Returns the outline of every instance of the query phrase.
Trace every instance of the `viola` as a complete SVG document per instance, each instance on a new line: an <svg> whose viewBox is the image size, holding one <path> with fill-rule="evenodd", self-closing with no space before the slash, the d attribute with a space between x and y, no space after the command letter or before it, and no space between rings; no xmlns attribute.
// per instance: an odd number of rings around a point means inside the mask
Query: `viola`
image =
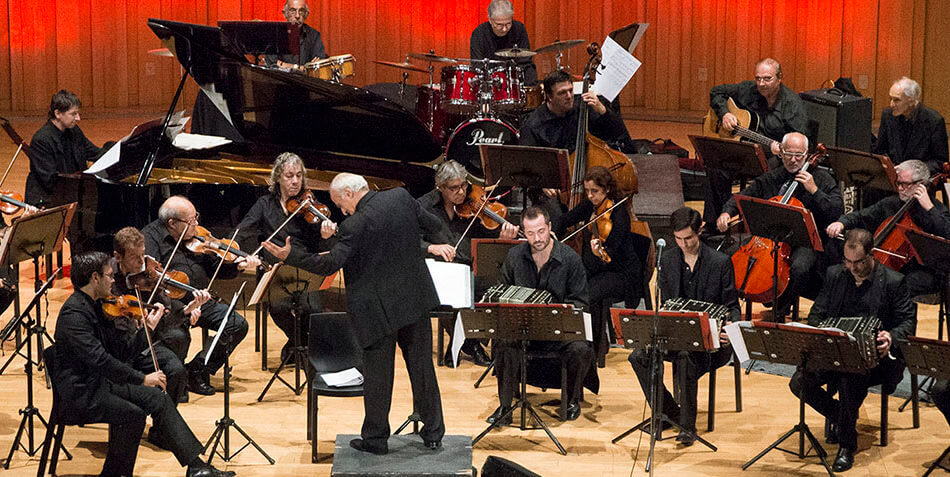
<svg viewBox="0 0 950 477"><path fill-rule="evenodd" d="M157 308L156 305L140 303L135 296L129 295L123 295L119 296L112 296L102 301L102 310L106 316L113 319L123 317L135 320L139 320L149 312ZM165 309L166 314L169 310Z"/></svg>
<svg viewBox="0 0 950 477"><path fill-rule="evenodd" d="M497 201L488 199L484 188L476 184L471 184L469 190L469 192L465 200L462 204L454 206L455 213L459 216L463 218L469 219L478 214L478 219L485 228L489 230L494 230L503 224L509 223L506 219L508 212L507 207Z"/></svg>
<svg viewBox="0 0 950 477"><path fill-rule="evenodd" d="M329 221L330 211L327 206L315 200L311 190L304 189L303 192L294 197L287 199L285 203L285 210L290 211L296 210L302 203L307 202L307 205L301 211L302 217L309 223L316 224L322 221Z"/></svg>
<svg viewBox="0 0 950 477"><path fill-rule="evenodd" d="M223 240L215 238L206 228L199 225L195 227L195 235L185 243L185 247L190 251L197 254L210 254L215 255L227 262L233 262L240 258L246 258L250 255L241 251L237 243L231 240Z"/></svg>
<svg viewBox="0 0 950 477"><path fill-rule="evenodd" d="M29 206L24 201L24 197L18 193L10 191L0 191L0 212L7 215L11 215L17 213L21 210L26 208Z"/></svg>

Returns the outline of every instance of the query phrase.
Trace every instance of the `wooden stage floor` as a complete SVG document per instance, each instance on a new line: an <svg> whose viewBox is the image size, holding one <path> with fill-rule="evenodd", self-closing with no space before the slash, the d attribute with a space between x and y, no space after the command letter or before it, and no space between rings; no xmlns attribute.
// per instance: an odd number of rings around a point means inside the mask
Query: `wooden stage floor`
<svg viewBox="0 0 950 477"><path fill-rule="evenodd" d="M640 420L649 410L623 349L612 349L600 374L602 388L599 396L587 393L581 416L576 422L558 422L554 406L542 406L542 416L569 452L562 457L541 430L521 432L513 427L491 433L473 449L474 466L480 469L487 456L496 455L510 459L542 475L642 475L650 440L634 435L614 446L610 440ZM686 449L669 440L656 444L657 475L697 476L820 475L824 472L814 457L803 461L778 451L769 454L744 473L740 466L796 423L798 403L787 387L787 378L759 373L743 376L743 412L736 413L732 371L723 368L719 373L715 432L705 432L708 377L700 380L698 425L701 436L719 447L716 453L698 444ZM272 373L260 370L260 354L254 351L253 311L246 311L252 330L233 355L231 416L278 462L271 466L250 447L229 463L214 459L221 467L236 471L239 476L330 475L330 458L318 464L310 464L310 445L306 438L306 396L297 396L282 386L273 387L261 404L255 400ZM891 398L889 446L878 446L879 396L871 393L862 409L858 425L860 449L850 476L919 476L950 442L950 431L940 413L930 405L921 406L921 429L912 429L910 412L897 413L899 399ZM464 360L458 369L437 368L448 434L476 435L488 425L483 421L498 405L493 378L478 390L471 386L484 369ZM64 441L75 459L59 462L59 475L95 475L100 471L107 437L104 425L67 428ZM0 459L9 452L26 398L23 359L19 357L0 377ZM320 398L319 447L322 454L332 453L336 434L358 434L362 417L361 398ZM209 437L222 410L222 393L209 397L191 395L191 401L179 408L200 441ZM158 450L143 440L136 468L137 475L180 476L185 472L170 453ZM95 143L124 136L141 117L118 116L84 119L81 125ZM693 124L629 122L634 137L671 137L682 145L686 135L699 127ZM411 394L405 368L398 357L391 422L394 430L411 411ZM46 325L52 334L58 309L71 291L67 280L61 280L49 294L50 313ZM38 459L17 451L5 476L35 476ZM918 335L936 337L936 306L920 306ZM47 416L51 399L40 372L33 379L37 407ZM19 159L6 187L23 192L28 161ZM285 339L272 323L268 332L271 369L278 365L277 351ZM27 138L43 123L41 117L14 122L21 135ZM528 388L533 404L558 397L557 391ZM807 422L822 440L822 418L808 408ZM8 159L15 149L5 137L0 139L0 158ZM22 290L33 289L26 265L21 278ZM11 356L12 343L3 344L3 362ZM233 449L244 444L242 438L232 432ZM212 384L221 389L221 375L212 378ZM0 317L4 325L11 317L11 309ZM37 427L37 439L42 439L44 430ZM828 445L827 450L833 456L837 447ZM787 449L798 444L792 438Z"/></svg>

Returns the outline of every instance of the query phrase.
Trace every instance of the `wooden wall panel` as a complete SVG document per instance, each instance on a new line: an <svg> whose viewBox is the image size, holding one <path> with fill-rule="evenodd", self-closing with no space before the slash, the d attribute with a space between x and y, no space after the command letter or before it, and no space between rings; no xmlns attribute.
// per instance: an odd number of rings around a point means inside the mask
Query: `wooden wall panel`
<svg viewBox="0 0 950 477"><path fill-rule="evenodd" d="M795 90L815 89L825 80L849 75L880 111L892 80L904 74L919 79L931 98L948 96L938 88L950 72L945 56L946 44L938 18L946 18L948 6L940 0L588 0L514 0L515 18L527 25L532 46L537 47L559 40L579 38L600 43L611 29L636 21L651 23L635 54L644 65L620 96L627 112L695 118L707 108L709 87L751 78L754 61L767 55L783 62L786 84ZM175 60L145 54L161 45L144 23L150 16L211 25L220 20L281 20L282 0L57 0L52 7L29 0L0 0L0 24L10 27L0 34L0 112L44 112L51 92L64 87L76 91L89 109L164 109L182 73ZM329 54L353 53L357 60L356 85L400 81L400 71L373 64L372 60L403 61L407 52L432 50L445 56L468 57L468 39L473 28L485 20L488 0L462 2L446 0L311 0L309 23L322 32ZM578 75L587 60L581 47L566 52L562 62ZM554 67L554 55L539 55L534 59L542 75ZM198 88L190 81L181 104L189 106ZM428 75L411 73L410 82L424 83Z"/></svg>

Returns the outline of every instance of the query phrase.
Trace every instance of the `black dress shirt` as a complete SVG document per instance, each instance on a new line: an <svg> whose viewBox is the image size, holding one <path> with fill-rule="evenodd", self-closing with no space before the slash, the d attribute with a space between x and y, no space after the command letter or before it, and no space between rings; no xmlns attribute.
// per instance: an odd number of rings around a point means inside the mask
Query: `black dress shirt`
<svg viewBox="0 0 950 477"><path fill-rule="evenodd" d="M505 61L512 59L498 56L494 53L499 50L512 48L516 46L521 49L530 49L530 44L524 24L516 20L512 20L512 26L506 35L499 37L495 35L489 22L484 22L474 29L470 39L470 54L472 59L491 59ZM538 77L536 68L531 57L514 59L516 63L523 71L524 83L528 85L538 84Z"/></svg>
<svg viewBox="0 0 950 477"><path fill-rule="evenodd" d="M244 251L250 252L257 249L262 241L268 237L286 220L287 216L278 197L273 194L268 194L259 198L242 220L238 226L239 230L237 240ZM322 251L327 248L322 239L320 231L320 223L312 224L308 222L299 213L277 233L270 241L282 247L289 235L291 242L291 253L284 262L289 265L299 268L305 257ZM262 260L272 264L280 261L263 248L260 253Z"/></svg>
<svg viewBox="0 0 950 477"><path fill-rule="evenodd" d="M704 244L700 244L699 254L693 269L689 271L682 249L676 247L666 252L661 259L661 272L658 277L661 294L661 301L678 297L703 301L727 306L729 310L729 321L740 321L741 314L735 282L734 272L730 257Z"/></svg>
<svg viewBox="0 0 950 477"><path fill-rule="evenodd" d="M936 111L919 103L909 118L902 116L895 117L892 113L892 108L885 108L882 112L878 138L872 149L874 153L887 155L895 165L908 160L915 159L920 160L927 164L932 174L941 171L942 163L948 162L948 138L945 119Z"/></svg>
<svg viewBox="0 0 950 477"><path fill-rule="evenodd" d="M432 244L449 244L454 246L465 231L472 219L463 218L457 215L450 219L444 207L444 200L441 193L437 188L416 199L424 209L439 218L444 225L438 234L424 234L421 246L423 253L427 254L428 246ZM472 238L498 238L501 228L490 230L483 226L477 219L457 248L455 262L472 265L471 242Z"/></svg>
<svg viewBox="0 0 950 477"><path fill-rule="evenodd" d="M195 254L186 249L183 242L167 269L183 271L188 276L190 285L200 290L206 288L220 261L217 255L205 254ZM145 237L146 253L156 259L164 266L175 247L178 237L171 237L162 219L156 219L145 227L142 232ZM232 278L237 276L238 270L234 263L224 263L217 277L224 279ZM182 300L189 301L193 298L189 295Z"/></svg>
<svg viewBox="0 0 950 477"><path fill-rule="evenodd" d="M766 98L760 94L754 81L744 81L736 84L726 84L713 87L710 91L710 106L721 119L728 112L727 105L727 100L731 97L739 108L748 110L757 114L759 118L758 131L773 140L780 141L785 134L791 132L806 133L807 123L807 118L804 104L800 96L783 84L780 89L775 103L770 107Z"/></svg>
<svg viewBox="0 0 950 477"><path fill-rule="evenodd" d="M68 129L61 131L49 120L34 135L31 141L30 170L27 178L25 202L39 207L62 204L68 202L57 196L57 173L70 173L86 170L88 160L94 160L103 150L87 139L78 125Z"/></svg>
<svg viewBox="0 0 950 477"><path fill-rule="evenodd" d="M829 174L821 169L809 168L817 188L814 194L810 194L802 184L798 184L793 197L801 201L804 207L813 213L818 230L823 230L827 225L836 220L843 212L843 200L838 187L838 182ZM794 175L790 173L783 167L778 167L759 176L742 191L742 195L765 199L780 195L784 185L789 184L794 180ZM739 215L734 195L724 204L723 211L733 216Z"/></svg>
<svg viewBox="0 0 950 477"><path fill-rule="evenodd" d="M501 269L503 284L513 285L545 290L551 293L556 303L568 303L580 308L586 308L589 302L589 295L585 270L580 257L571 248L552 238L553 244L549 259L539 271L531 255L531 247L527 241L511 248Z"/></svg>
<svg viewBox="0 0 950 477"><path fill-rule="evenodd" d="M856 228L862 228L873 233L883 222L897 213L904 203L898 195L891 195L870 206L843 216L839 220L847 229ZM950 213L945 205L937 201L933 201L933 206L929 211L925 211L916 200L912 199L915 203L911 205L907 212L912 220L922 231L943 237L950 237Z"/></svg>
<svg viewBox="0 0 950 477"><path fill-rule="evenodd" d="M300 30L299 39L300 47L298 55L288 54L283 54L279 56L280 60L287 63L302 65L316 58L320 59L327 58L328 56L323 45L320 32L307 24L303 24ZM267 63L272 66L276 63L277 55L267 55L266 58Z"/></svg>
<svg viewBox="0 0 950 477"><path fill-rule="evenodd" d="M578 124L579 109L581 104L586 105L579 96L575 96L572 110L563 116L557 116L548 109L547 104L543 104L529 114L520 130L519 144L531 146L549 147L565 149L572 153L575 149ZM629 134L622 120L608 107L605 114L601 115L592 109L588 111L588 121L590 133L608 143L614 143L628 138Z"/></svg>

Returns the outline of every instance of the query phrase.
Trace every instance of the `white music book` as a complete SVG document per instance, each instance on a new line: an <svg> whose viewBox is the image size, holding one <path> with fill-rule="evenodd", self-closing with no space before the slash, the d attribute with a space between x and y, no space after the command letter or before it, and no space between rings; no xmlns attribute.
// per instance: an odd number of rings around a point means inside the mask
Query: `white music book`
<svg viewBox="0 0 950 477"><path fill-rule="evenodd" d="M454 308L469 308L473 307L474 296L473 279L471 267L464 264L443 262L427 258L426 263L439 297L440 304Z"/></svg>

